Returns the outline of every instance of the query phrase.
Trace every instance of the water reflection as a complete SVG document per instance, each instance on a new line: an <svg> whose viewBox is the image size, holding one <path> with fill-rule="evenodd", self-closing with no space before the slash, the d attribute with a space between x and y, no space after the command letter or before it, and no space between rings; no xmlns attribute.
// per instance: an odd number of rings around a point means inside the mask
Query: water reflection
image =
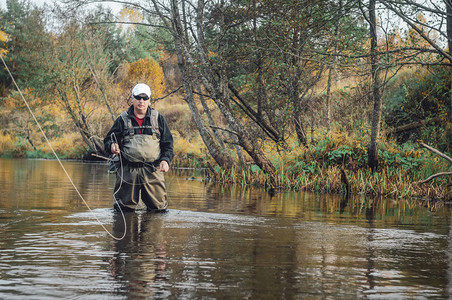
<svg viewBox="0 0 452 300"><path fill-rule="evenodd" d="M375 267L375 250L373 246L375 238L375 224L376 210L377 204L374 202L368 205L365 210L366 219L369 226L367 230L366 237L367 242L366 253L367 265L366 276L368 283L368 288L365 288L365 290L373 290L375 287L374 269Z"/></svg>
<svg viewBox="0 0 452 300"><path fill-rule="evenodd" d="M126 235L124 239L114 242L113 250L114 255L108 259L109 263L109 269L113 279L118 282L120 287L117 291L118 294L128 294L131 298L140 297L150 298L158 296L160 297L168 295L167 286L168 276L166 272L167 246L166 235L164 234L163 221L158 214L125 212ZM124 220L121 214L115 213L113 219L113 233L117 236L122 236L124 232Z"/></svg>
<svg viewBox="0 0 452 300"><path fill-rule="evenodd" d="M290 298L448 298L451 294L452 279L451 212L445 205L425 208L415 202L386 199L371 199L359 196L344 198L340 196L297 192L282 192L271 197L259 188L224 185L193 179L191 175L170 173L166 176L171 210L167 214L127 213L125 222L127 226L125 240L113 241L102 229L80 200L56 162L50 161L0 160L0 298L89 298L93 299L156 298L190 299L197 298ZM113 213L111 198L114 176L106 173L106 166L68 162L63 163L97 217L117 236L123 236L124 222L120 214Z"/></svg>

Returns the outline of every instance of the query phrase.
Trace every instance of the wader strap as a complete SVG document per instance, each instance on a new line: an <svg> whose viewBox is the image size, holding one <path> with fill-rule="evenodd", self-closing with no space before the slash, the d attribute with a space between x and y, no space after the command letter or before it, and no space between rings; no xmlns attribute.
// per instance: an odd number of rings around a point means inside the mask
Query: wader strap
<svg viewBox="0 0 452 300"><path fill-rule="evenodd" d="M155 132L156 134L158 139L160 139L160 134L158 120L158 116L159 114L157 110L153 109L151 109L151 126L145 126L133 127L131 119L128 115L128 111L123 111L120 115L123 120L123 121L125 128L124 127L125 132L124 136L126 136L128 131L130 136L134 136L134 129L137 128L151 128L154 134Z"/></svg>
<svg viewBox="0 0 452 300"><path fill-rule="evenodd" d="M135 131L134 130L131 119L130 117L127 117L128 123L127 122L128 127L127 125L129 132L129 136L131 137L133 136Z"/></svg>
<svg viewBox="0 0 452 300"><path fill-rule="evenodd" d="M125 140L129 140L131 135L132 137L134 134L134 128L132 124L132 122L128 115L127 111L125 111L121 113L120 116L123 120L124 126L124 133L123 135Z"/></svg>
<svg viewBox="0 0 452 300"><path fill-rule="evenodd" d="M159 139L160 139L160 134L158 122L158 114L159 114L157 110L152 109L151 112L151 125L154 131L155 132L156 132Z"/></svg>

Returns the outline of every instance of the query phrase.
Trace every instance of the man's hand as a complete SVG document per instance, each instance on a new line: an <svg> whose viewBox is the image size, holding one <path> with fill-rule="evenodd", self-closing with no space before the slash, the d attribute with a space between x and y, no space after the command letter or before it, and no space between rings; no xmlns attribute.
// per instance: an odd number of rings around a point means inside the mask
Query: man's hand
<svg viewBox="0 0 452 300"><path fill-rule="evenodd" d="M111 152L114 154L119 154L120 152L119 145L116 143L112 143L111 146Z"/></svg>
<svg viewBox="0 0 452 300"><path fill-rule="evenodd" d="M162 160L160 163L159 167L159 171L163 172L167 172L169 170L169 166L167 162L168 161Z"/></svg>

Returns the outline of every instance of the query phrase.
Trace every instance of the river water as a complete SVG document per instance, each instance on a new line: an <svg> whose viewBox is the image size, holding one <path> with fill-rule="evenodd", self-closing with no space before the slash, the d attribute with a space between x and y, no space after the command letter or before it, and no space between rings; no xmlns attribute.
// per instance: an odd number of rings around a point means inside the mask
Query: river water
<svg viewBox="0 0 452 300"><path fill-rule="evenodd" d="M261 189L219 185L200 180L203 176L168 173L166 177L170 203L168 213L152 214L141 211L126 214L126 237L119 241L112 239L97 222L97 217L113 235L120 237L124 232L124 218L112 210L114 175L106 173L106 164L90 164L65 161L64 166L92 210L88 210L56 161L0 159L0 299L265 299L446 299L452 296L452 251L451 210L445 206L425 207L413 202L353 197L347 200L338 195L322 195L300 192L279 193L271 197Z"/></svg>

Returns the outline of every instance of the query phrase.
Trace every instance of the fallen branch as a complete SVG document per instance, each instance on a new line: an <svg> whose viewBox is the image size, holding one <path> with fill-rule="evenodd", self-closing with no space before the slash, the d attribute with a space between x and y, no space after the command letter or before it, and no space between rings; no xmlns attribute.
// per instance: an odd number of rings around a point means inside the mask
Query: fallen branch
<svg viewBox="0 0 452 300"><path fill-rule="evenodd" d="M451 163L452 163L452 158L446 155L438 150L423 143L420 144L420 145L434 153L437 154L447 160Z"/></svg>
<svg viewBox="0 0 452 300"><path fill-rule="evenodd" d="M452 163L452 158L451 158L438 150L423 143L420 143L421 146L427 149L436 154L437 154L451 163ZM427 179L417 182L419 184L423 184L428 182L437 177L442 176L448 175L452 175L452 172L439 172L441 173L434 174L427 178Z"/></svg>
<svg viewBox="0 0 452 300"><path fill-rule="evenodd" d="M419 184L427 183L428 182L434 178L441 176L448 175L452 175L452 172L442 172L432 175L426 179L422 181L416 182Z"/></svg>
<svg viewBox="0 0 452 300"><path fill-rule="evenodd" d="M398 134L398 133L414 129L421 127L440 120L439 116L438 118L434 118L429 120L423 120L407 124L399 126L390 131L389 134L393 133Z"/></svg>

